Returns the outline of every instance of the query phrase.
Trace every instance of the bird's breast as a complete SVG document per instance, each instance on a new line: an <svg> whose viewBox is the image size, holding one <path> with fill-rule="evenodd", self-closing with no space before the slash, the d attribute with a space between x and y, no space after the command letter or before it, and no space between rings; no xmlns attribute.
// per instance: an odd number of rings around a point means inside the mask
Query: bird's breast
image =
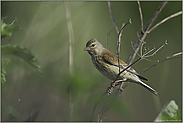
<svg viewBox="0 0 183 123"><path fill-rule="evenodd" d="M111 80L115 80L119 72L119 67L115 66L105 63L101 57L92 57L92 61L94 65L100 73L104 75L106 77ZM124 74L127 72L125 71L121 74L122 75L118 78L121 79L123 78L122 74Z"/></svg>

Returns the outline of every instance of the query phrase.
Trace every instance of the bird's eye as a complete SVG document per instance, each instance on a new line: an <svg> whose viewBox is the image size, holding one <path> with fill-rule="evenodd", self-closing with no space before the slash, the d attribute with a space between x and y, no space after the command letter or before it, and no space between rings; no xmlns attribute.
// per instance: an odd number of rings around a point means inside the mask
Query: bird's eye
<svg viewBox="0 0 183 123"><path fill-rule="evenodd" d="M95 47L95 44L92 44L92 47Z"/></svg>

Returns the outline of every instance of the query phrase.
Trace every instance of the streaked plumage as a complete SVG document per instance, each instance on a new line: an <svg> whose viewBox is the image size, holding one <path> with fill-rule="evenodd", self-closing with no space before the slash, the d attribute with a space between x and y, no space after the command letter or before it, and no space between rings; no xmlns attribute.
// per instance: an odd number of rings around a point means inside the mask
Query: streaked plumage
<svg viewBox="0 0 183 123"><path fill-rule="evenodd" d="M87 42L86 47L84 50L89 52L88 53L91 55L92 61L94 65L100 73L101 73L106 77L111 80L115 80L119 72L118 57L108 50L103 47L96 39L92 39ZM132 68L128 68L127 70L120 74L120 75L117 80L122 80L126 82L133 82L141 85L147 89L151 92L156 95L158 94L155 90L146 84L141 81L140 79L144 80L148 80L147 79L141 76ZM127 64L120 59L119 58L120 70L121 71L127 67Z"/></svg>

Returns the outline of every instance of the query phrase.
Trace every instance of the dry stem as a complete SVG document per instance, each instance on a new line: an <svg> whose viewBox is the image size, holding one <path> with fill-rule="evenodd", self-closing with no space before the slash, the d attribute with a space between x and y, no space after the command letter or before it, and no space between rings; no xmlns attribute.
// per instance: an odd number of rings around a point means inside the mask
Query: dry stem
<svg viewBox="0 0 183 123"><path fill-rule="evenodd" d="M144 69L141 73L141 74L145 72L155 66L168 60L178 58L182 58L182 52L181 52L174 54L171 56L164 58L166 59L161 60L156 63L155 63L148 67Z"/></svg>
<svg viewBox="0 0 183 123"><path fill-rule="evenodd" d="M67 25L69 36L69 69L70 75L73 75L73 47L74 39L74 35L71 19L71 15L69 7L68 2L65 1L65 9L66 13ZM69 98L70 114L70 120L72 119L74 104L71 91L69 93Z"/></svg>
<svg viewBox="0 0 183 123"><path fill-rule="evenodd" d="M140 34L139 38L136 43L134 47L135 50L132 50L132 51L127 61L127 64L130 64L134 59L136 55L136 54L138 51L142 43L146 37L147 35L147 31L148 33L149 29L159 14L166 4L167 2L168 1L164 2L160 5L158 9L155 13L154 15L149 22L144 31L142 29L141 32L141 36ZM140 14L142 14L141 11ZM142 21L141 24L143 23ZM140 8L139 10L141 10ZM142 25L141 26L142 28Z"/></svg>

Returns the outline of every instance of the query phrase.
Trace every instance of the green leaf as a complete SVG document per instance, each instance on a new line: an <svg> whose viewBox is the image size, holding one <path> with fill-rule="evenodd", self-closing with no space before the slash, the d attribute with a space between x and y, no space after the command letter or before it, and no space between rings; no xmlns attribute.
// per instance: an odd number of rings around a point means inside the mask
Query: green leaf
<svg viewBox="0 0 183 123"><path fill-rule="evenodd" d="M1 50L2 50L1 54L2 56L7 55L13 55L18 57L21 58L26 62L33 68L37 71L40 76L41 74L42 73L39 65L37 60L34 56L28 49L21 45L12 45L8 44L8 45L1 46Z"/></svg>
<svg viewBox="0 0 183 123"><path fill-rule="evenodd" d="M11 64L10 59L4 58L3 58L1 60L1 80L2 86L6 81L6 77L5 77L7 73L7 69L9 65L10 67L10 62Z"/></svg>
<svg viewBox="0 0 183 123"><path fill-rule="evenodd" d="M2 67L1 69L1 82L3 85L6 81L6 76L5 78L6 72Z"/></svg>
<svg viewBox="0 0 183 123"><path fill-rule="evenodd" d="M9 105L6 109L6 113L9 114L10 114L14 117L20 117L22 115L20 113L16 111L13 107Z"/></svg>
<svg viewBox="0 0 183 123"><path fill-rule="evenodd" d="M176 104L174 100L171 100L168 105L164 107L159 114L155 120L155 122L181 122L182 120L181 113L179 109L177 104Z"/></svg>
<svg viewBox="0 0 183 123"><path fill-rule="evenodd" d="M15 21L15 19L12 23L12 24L7 24L3 22L5 21L1 20L1 38L4 38L6 36L12 36L13 32L19 29L21 27L17 26L14 26L13 24Z"/></svg>

